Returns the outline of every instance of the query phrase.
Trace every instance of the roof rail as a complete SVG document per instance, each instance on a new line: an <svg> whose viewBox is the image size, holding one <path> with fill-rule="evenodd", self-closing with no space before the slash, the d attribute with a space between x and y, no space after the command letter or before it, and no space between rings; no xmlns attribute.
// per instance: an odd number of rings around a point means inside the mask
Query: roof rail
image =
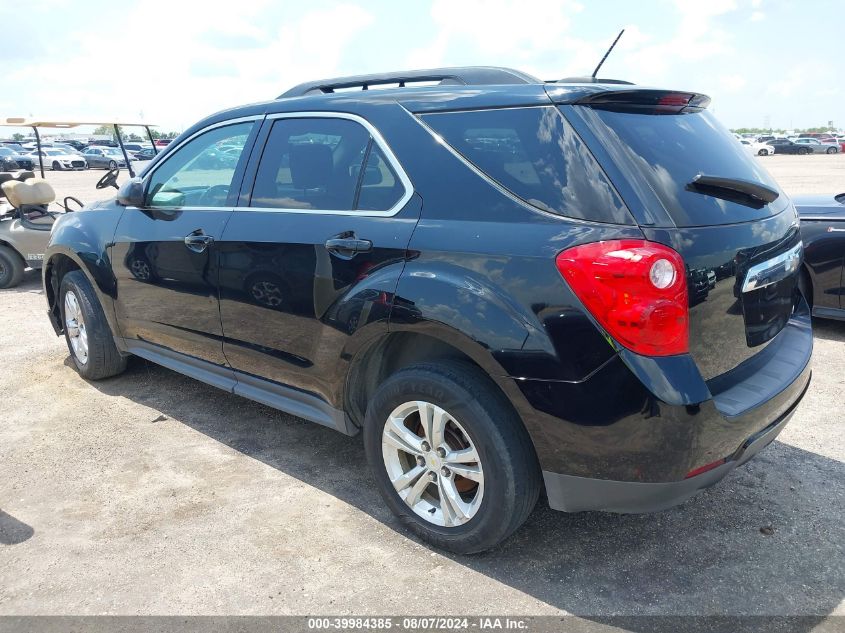
<svg viewBox="0 0 845 633"><path fill-rule="evenodd" d="M339 89L360 87L361 90L366 90L371 86L397 83L401 87L414 83L438 81L442 84L459 85L487 85L543 83L542 81L526 73L512 69L501 67L480 67L459 67L395 72L343 77L302 83L281 94L278 99L314 94L327 94Z"/></svg>
<svg viewBox="0 0 845 633"><path fill-rule="evenodd" d="M545 83L555 83L576 84L580 83L605 84L617 84L634 85L633 82L622 80L606 78L588 77L569 77L561 79L549 81Z"/></svg>

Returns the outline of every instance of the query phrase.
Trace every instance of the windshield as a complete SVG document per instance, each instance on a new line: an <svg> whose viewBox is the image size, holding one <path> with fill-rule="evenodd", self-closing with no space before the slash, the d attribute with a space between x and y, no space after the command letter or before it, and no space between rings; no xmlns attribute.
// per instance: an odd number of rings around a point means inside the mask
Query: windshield
<svg viewBox="0 0 845 633"><path fill-rule="evenodd" d="M777 200L758 209L702 193L688 186L699 175L743 180L762 185L782 194L777 184L759 162L706 110L695 113L662 115L603 110L596 108L585 108L585 115L599 127L603 126L605 144L614 155L631 162L643 176L665 207L676 226L701 226L736 223L760 219L778 214L790 203L785 195L780 195Z"/></svg>

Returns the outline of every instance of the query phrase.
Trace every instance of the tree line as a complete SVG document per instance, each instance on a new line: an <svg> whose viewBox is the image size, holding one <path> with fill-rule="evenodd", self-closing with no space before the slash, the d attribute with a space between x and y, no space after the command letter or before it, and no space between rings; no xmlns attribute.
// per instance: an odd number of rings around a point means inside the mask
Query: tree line
<svg viewBox="0 0 845 633"><path fill-rule="evenodd" d="M151 129L151 135L153 139L172 139L177 137L180 132L160 132L155 129ZM95 135L110 135L115 140L116 140L113 126L100 126L95 129L93 133ZM145 134L143 137L133 132L126 133L122 127L121 130L121 134L124 139L130 141L143 141L148 139Z"/></svg>
<svg viewBox="0 0 845 633"><path fill-rule="evenodd" d="M732 132L739 134L768 134L779 133L784 134L787 130L783 128L776 129L772 128L743 127L741 128L731 129ZM836 132L837 128L830 126L820 126L794 130L795 134L806 133L815 133Z"/></svg>

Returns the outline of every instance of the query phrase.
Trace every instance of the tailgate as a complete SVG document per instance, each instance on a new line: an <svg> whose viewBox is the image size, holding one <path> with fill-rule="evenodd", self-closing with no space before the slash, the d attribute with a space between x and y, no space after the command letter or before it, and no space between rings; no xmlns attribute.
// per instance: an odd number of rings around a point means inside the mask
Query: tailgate
<svg viewBox="0 0 845 633"><path fill-rule="evenodd" d="M594 95L569 108L568 113L581 120L578 125L636 217L647 239L668 245L680 253L686 266L689 296L689 349L705 381L727 373L763 350L784 328L798 305L797 278L802 253L796 208L761 165L705 108L710 99L696 94L631 88Z"/></svg>
<svg viewBox="0 0 845 633"><path fill-rule="evenodd" d="M681 254L687 266L690 311L689 340L690 351L705 381L721 375L760 352L785 326L797 305L797 273L800 261L801 247L798 226L791 214L785 213L767 220L740 224L680 229L643 228L647 239L669 245Z"/></svg>

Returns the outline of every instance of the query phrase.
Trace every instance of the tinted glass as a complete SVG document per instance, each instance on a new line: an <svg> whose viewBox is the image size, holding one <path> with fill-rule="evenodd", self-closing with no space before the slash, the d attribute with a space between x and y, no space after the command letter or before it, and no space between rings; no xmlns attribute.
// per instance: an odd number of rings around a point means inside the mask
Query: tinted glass
<svg viewBox="0 0 845 633"><path fill-rule="evenodd" d="M520 198L541 209L571 217L601 222L631 224L632 220L623 202L592 155L555 107L535 107L432 114L421 117L448 143L488 176Z"/></svg>
<svg viewBox="0 0 845 633"><path fill-rule="evenodd" d="M368 131L358 123L347 119L319 118L292 118L275 120L262 154L249 206L312 210L352 210L362 165L370 139Z"/></svg>
<svg viewBox="0 0 845 633"><path fill-rule="evenodd" d="M676 225L686 227L733 223L764 218L778 213L789 203L782 193L776 201L759 209L689 190L687 186L698 174L743 179L780 191L778 186L756 159L741 147L730 133L707 111L695 113L663 115L622 112L584 108L584 114L598 126L603 124L608 134L603 135L608 146L621 151L624 156L632 162L658 196Z"/></svg>
<svg viewBox="0 0 845 633"><path fill-rule="evenodd" d="M361 185L356 209L362 210L385 211L390 209L397 203L404 193L404 187L379 147L373 142L361 180Z"/></svg>
<svg viewBox="0 0 845 633"><path fill-rule="evenodd" d="M229 192L234 174L253 124L248 122L216 128L196 137L175 151L154 171L149 180L146 205L150 207L173 207L190 206L218 208L228 206Z"/></svg>

